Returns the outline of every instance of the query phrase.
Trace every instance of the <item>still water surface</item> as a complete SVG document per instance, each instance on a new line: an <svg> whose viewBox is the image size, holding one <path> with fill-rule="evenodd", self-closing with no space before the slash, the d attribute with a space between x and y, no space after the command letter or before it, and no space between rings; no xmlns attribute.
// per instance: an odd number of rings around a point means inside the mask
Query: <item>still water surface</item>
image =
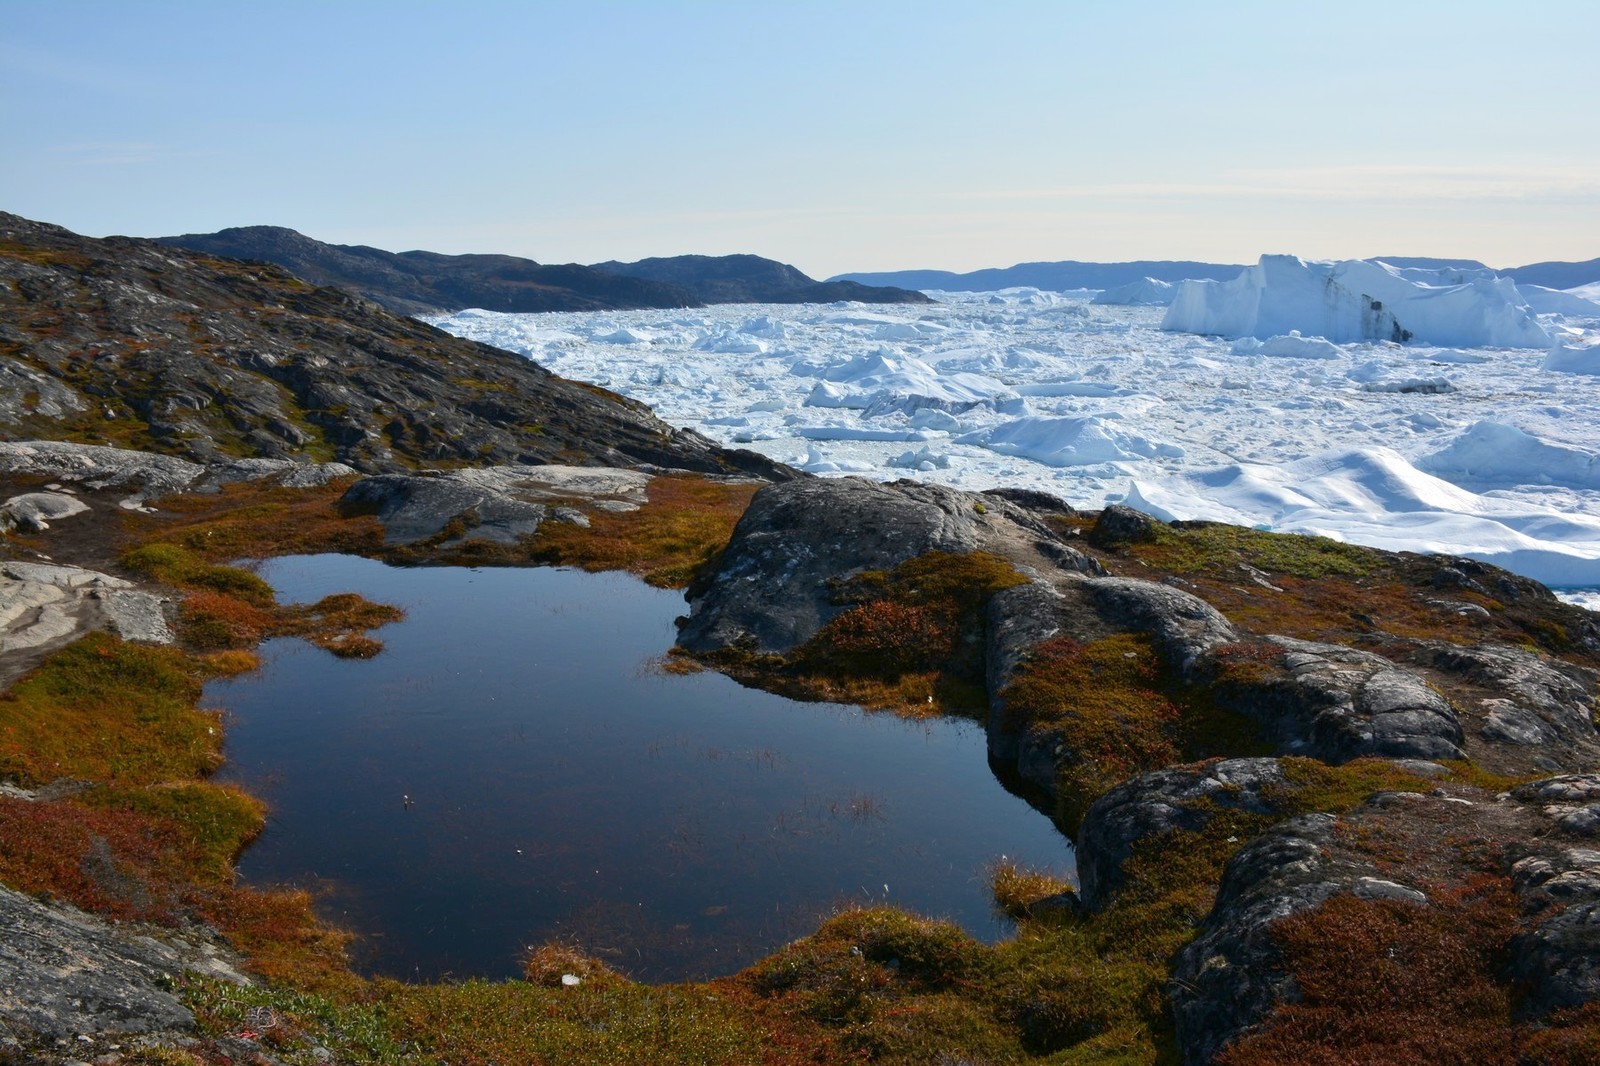
<svg viewBox="0 0 1600 1066"><path fill-rule="evenodd" d="M378 632L388 649L372 661L342 661L298 641L269 642L262 672L207 688L208 701L229 711L226 776L270 803L269 827L239 863L250 884L297 884L321 892L323 914L357 933L356 960L365 972L412 978L513 976L525 945L572 940L640 980L681 980L731 973L816 926L819 917L844 902L884 902L955 921L989 941L1011 932L991 907L985 869L1002 856L1067 875L1072 871L1071 848L1048 819L1004 789L989 770L981 727L964 721L914 723L838 705L805 704L739 686L716 673L667 676L651 665L673 642L683 599L623 575L554 570L397 569L349 556L274 559L262 572L288 602L349 590L407 608L408 619Z"/></svg>

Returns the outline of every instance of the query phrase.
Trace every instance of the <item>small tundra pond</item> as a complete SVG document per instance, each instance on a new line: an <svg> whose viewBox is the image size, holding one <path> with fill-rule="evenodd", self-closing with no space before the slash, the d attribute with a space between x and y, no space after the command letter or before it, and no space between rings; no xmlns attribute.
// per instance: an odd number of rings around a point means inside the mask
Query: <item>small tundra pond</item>
<svg viewBox="0 0 1600 1066"><path fill-rule="evenodd" d="M1071 847L1046 817L1006 790L989 770L982 727L963 721L910 722L845 706L801 703L742 687L716 673L668 676L655 663L672 644L683 599L623 575L540 569L393 568L347 556L274 559L261 572L288 602L349 590L407 609L407 620L378 631L387 651L371 661L344 661L296 640L271 641L261 672L208 688L209 701L229 711L226 775L268 801L268 828L241 859L241 873L250 884L295 884L317 892L325 916L358 934L354 956L365 972L408 978L514 976L526 946L554 940L575 943L638 980L669 981L729 974L816 927L820 918L841 904L881 902L956 921L980 939L995 940L1011 931L990 903L988 869L1002 857L1070 876Z"/></svg>

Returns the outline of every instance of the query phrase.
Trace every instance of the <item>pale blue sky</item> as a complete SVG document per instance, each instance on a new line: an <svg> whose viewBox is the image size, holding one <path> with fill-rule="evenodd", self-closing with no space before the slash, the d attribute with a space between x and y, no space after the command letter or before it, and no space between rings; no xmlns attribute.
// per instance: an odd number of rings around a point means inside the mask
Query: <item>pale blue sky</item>
<svg viewBox="0 0 1600 1066"><path fill-rule="evenodd" d="M510 252L549 262L755 251L821 276L849 270L1002 266L1023 260L1173 258L1252 262L1262 251L1328 257L1398 254L1476 257L1497 266L1600 256L1600 78L1592 60L1600 13L1597 2L1348 2L842 2L300 2L0 0L0 208L93 234L159 235L259 223L286 225L323 240L404 249Z"/></svg>

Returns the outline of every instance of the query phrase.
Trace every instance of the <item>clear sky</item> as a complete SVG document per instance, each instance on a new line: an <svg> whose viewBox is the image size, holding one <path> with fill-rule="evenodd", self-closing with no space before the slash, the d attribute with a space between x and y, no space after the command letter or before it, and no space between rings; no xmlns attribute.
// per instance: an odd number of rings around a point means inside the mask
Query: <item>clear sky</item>
<svg viewBox="0 0 1600 1066"><path fill-rule="evenodd" d="M924 267L964 270L1030 260L1172 258L1251 262L1263 251L1322 257L1417 255L1476 258L1497 266L1600 256L1600 4L1592 0L1410 2L965 0L487 2L163 0L0 0L0 208L93 234L163 235L261 223L289 226L324 241L450 252L508 252L548 262L749 251L790 262L811 274Z"/></svg>

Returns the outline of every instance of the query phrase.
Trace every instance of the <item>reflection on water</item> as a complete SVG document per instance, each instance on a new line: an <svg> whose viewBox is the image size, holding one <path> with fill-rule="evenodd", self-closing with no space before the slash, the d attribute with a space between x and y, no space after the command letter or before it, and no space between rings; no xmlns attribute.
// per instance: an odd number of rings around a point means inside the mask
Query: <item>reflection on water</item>
<svg viewBox="0 0 1600 1066"><path fill-rule="evenodd" d="M1005 790L988 770L981 727L965 722L911 723L835 705L804 704L746 689L717 674L666 676L651 665L672 642L683 599L621 575L552 570L395 569L347 556L276 559L262 571L287 602L350 589L407 608L408 620L380 631L388 650L374 661L342 661L294 640L269 642L263 672L208 688L207 700L230 711L226 774L269 801L269 828L239 864L247 882L316 887L327 916L360 934L356 960L368 972L405 977L513 975L524 946L557 939L576 943L639 980L678 980L730 973L816 926L819 916L848 901L884 901L955 922L991 941L1010 931L990 906L985 867L1002 856L1063 873L1071 872L1070 846L1045 817Z"/></svg>

